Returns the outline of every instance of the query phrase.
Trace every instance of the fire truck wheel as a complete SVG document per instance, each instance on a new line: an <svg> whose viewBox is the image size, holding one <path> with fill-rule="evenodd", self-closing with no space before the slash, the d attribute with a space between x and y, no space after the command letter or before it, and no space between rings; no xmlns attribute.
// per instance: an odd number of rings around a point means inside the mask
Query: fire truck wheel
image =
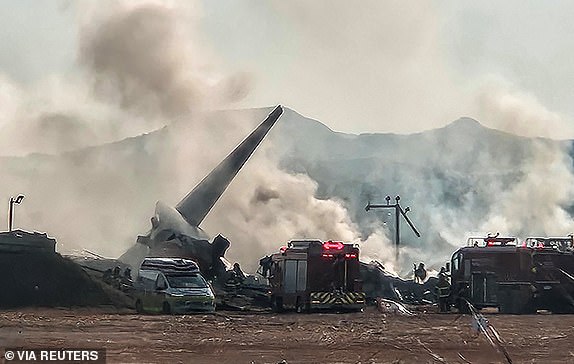
<svg viewBox="0 0 574 364"><path fill-rule="evenodd" d="M283 304L282 297L277 297L273 296L271 299L272 308L273 312L282 312L283 310Z"/></svg>

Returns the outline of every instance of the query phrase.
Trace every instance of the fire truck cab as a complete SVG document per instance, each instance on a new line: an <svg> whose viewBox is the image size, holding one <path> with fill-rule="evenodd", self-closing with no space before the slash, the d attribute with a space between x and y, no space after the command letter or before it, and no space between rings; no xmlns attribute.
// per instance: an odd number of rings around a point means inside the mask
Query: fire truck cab
<svg viewBox="0 0 574 364"><path fill-rule="evenodd" d="M274 311L281 311L285 308L293 308L298 312L308 312L314 309L331 309L362 310L365 304L365 295L361 290L361 284L359 266L359 249L354 245L340 242L312 240L294 240L289 242L287 246L281 248L279 253L275 253L271 257L272 262L269 274L269 280L271 287L271 301Z"/></svg>
<svg viewBox="0 0 574 364"><path fill-rule="evenodd" d="M564 238L529 238L521 245L516 237L487 236L486 238L469 238L467 246L455 251L450 262L451 280L451 302L462 311L468 310L463 300L468 300L478 309L486 307L498 307L499 312L514 314L535 313L537 309L546 309L555 312L574 312L574 257L572 251L572 237Z"/></svg>

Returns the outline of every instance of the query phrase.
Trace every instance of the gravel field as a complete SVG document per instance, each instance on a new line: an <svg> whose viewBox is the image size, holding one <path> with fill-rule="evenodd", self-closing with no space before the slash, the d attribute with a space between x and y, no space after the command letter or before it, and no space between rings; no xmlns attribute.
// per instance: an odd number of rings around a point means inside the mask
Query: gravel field
<svg viewBox="0 0 574 364"><path fill-rule="evenodd" d="M219 312L213 315L187 315L183 316L137 315L130 312L113 312L103 309L32 309L3 311L0 315L0 342L3 347L68 348L80 347L107 348L107 363L278 363L283 361L290 363L504 363L506 359L490 345L483 335L476 336L471 327L471 317L454 314L419 313L414 317L405 317L392 314L383 314L369 307L364 313L335 314L253 313ZM574 363L574 315L546 315L514 316L491 313L486 316L499 333L514 363Z"/></svg>

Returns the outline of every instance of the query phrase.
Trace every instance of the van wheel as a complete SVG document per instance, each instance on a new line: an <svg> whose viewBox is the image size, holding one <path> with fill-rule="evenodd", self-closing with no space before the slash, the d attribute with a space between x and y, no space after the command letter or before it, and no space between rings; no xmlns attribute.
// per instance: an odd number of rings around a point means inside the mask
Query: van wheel
<svg viewBox="0 0 574 364"><path fill-rule="evenodd" d="M278 313L283 311L283 306L282 297L272 297L272 303L271 301L272 307L272 311Z"/></svg>
<svg viewBox="0 0 574 364"><path fill-rule="evenodd" d="M170 306L168 302L164 302L163 304L162 313L165 314L171 314L171 310Z"/></svg>
<svg viewBox="0 0 574 364"><path fill-rule="evenodd" d="M143 314L143 305L141 300L139 299L138 299L135 304L136 312L141 314L142 312Z"/></svg>

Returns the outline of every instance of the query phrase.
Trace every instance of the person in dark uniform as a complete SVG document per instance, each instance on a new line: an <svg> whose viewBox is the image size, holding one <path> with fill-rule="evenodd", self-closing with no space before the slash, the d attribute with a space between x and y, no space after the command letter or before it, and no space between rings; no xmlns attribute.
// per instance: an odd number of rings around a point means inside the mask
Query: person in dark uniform
<svg viewBox="0 0 574 364"><path fill-rule="evenodd" d="M438 299L439 307L439 311L442 313L450 311L449 299L450 293L450 285L446 271L446 269L442 266L438 276L438 281L435 287Z"/></svg>
<svg viewBox="0 0 574 364"><path fill-rule="evenodd" d="M421 262L418 267L417 269L416 264L414 264L414 270L415 282L419 283L423 283L427 276L427 271L426 271L424 263Z"/></svg>

